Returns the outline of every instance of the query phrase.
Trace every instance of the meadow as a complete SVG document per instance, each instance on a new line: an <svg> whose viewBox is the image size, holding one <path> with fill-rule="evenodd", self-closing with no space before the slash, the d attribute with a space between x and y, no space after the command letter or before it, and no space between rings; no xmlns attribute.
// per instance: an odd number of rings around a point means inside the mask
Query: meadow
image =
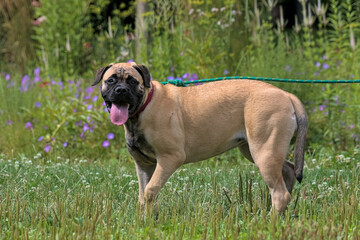
<svg viewBox="0 0 360 240"><path fill-rule="evenodd" d="M126 11L116 11L97 32L91 29L90 16L101 18L101 12L108 2L99 0L89 5L75 0L43 1L41 8L34 8L34 17L45 16L49 20L34 26L27 43L13 41L24 25L15 22L24 0L9 2L18 3L10 19L0 16L0 21L7 33L1 32L0 79L0 239L360 239L360 146L359 139L360 119L359 84L313 84L273 83L277 86L298 96L305 106L309 116L309 124L303 182L295 186L290 204L283 215L275 215L270 210L270 195L256 167L248 161L235 149L206 161L182 166L170 179L161 191L157 201L160 210L157 218L150 212L144 214L137 203L138 183L133 162L126 148L123 128L111 124L98 87L90 87L97 69L111 62L135 61L149 67L153 81L178 80L182 81L233 75L303 79L360 79L360 49L357 41L360 37L360 4L352 0L317 2L308 7L304 1L299 1L303 6L303 18L290 28L282 17L276 20L272 14L276 2L270 0L261 2L245 1L170 1L157 5L160 1L151 2L143 17L145 32L140 29L130 30L122 24ZM287 159L293 160L292 145ZM137 6L133 5L128 10L134 12ZM26 54L18 54L21 48Z"/></svg>

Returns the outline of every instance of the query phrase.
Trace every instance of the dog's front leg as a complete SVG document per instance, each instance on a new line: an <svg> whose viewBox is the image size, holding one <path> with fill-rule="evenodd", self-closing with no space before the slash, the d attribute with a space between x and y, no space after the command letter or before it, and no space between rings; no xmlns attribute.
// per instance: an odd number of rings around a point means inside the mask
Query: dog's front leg
<svg viewBox="0 0 360 240"><path fill-rule="evenodd" d="M157 164L149 165L139 163L135 161L136 170L139 183L139 196L138 200L140 204L140 205L144 205L145 201L144 200L144 192L146 187L150 180L153 175L156 165Z"/></svg>
<svg viewBox="0 0 360 240"><path fill-rule="evenodd" d="M165 154L157 157L157 164L153 175L150 180L145 189L145 199L146 203L153 203L158 193L162 187L170 177L176 170L178 168L185 162L185 152L175 152L170 154Z"/></svg>
<svg viewBox="0 0 360 240"><path fill-rule="evenodd" d="M144 205L145 201L144 200L144 192L146 187L154 173L156 165L156 161L155 159L151 159L146 157L140 153L130 148L128 148L130 154L134 160L139 184L139 195L138 200L140 204L140 205Z"/></svg>

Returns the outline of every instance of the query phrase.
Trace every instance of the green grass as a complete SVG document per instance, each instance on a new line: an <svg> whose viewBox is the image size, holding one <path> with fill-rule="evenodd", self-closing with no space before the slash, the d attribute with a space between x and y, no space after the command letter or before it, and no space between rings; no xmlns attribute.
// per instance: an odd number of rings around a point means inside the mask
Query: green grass
<svg viewBox="0 0 360 240"><path fill-rule="evenodd" d="M360 183L358 158L346 158L340 155L310 160L305 170L303 184L297 184L292 196L293 200L282 217L271 214L269 193L255 166L241 158L239 152L234 150L207 161L183 166L173 175L161 191L157 203L160 209L158 218L142 213L137 203L138 188L136 174L133 165L124 161L128 156L120 157L119 161L88 162L87 160L76 159L71 162L61 159L57 162L45 161L40 154L30 158L9 159L3 154L0 158L0 239L7 239L184 239L358 239L360 234L359 224L360 214L359 205ZM339 161L339 165L327 164L334 160Z"/></svg>

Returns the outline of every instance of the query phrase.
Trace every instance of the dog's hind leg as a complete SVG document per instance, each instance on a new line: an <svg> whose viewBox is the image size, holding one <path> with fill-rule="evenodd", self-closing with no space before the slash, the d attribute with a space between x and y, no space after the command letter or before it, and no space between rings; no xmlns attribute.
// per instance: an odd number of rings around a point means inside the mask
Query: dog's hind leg
<svg viewBox="0 0 360 240"><path fill-rule="evenodd" d="M247 129L247 134L250 152L253 159L270 191L272 200L272 206L277 212L282 213L290 201L291 197L284 180L289 181L288 188L292 188L293 182L289 177L288 174L294 174L291 170L291 165L285 162L290 141L296 128L296 122L292 120L291 115L280 112L275 112L266 118L260 115L265 121L261 122L257 125L249 125Z"/></svg>
<svg viewBox="0 0 360 240"><path fill-rule="evenodd" d="M287 189L283 178L282 173L283 164L284 160L280 158L278 154L272 152L266 151L260 151L254 159L256 164L259 169L262 176L270 191L272 200L272 205L278 213L282 213L285 209L289 202L290 202L291 198L290 194Z"/></svg>
<svg viewBox="0 0 360 240"><path fill-rule="evenodd" d="M294 171L294 164L286 160L283 165L282 171L282 175L286 185L287 190L291 193L294 186L296 182L296 179ZM241 152L245 158L254 163L254 161L250 152L248 143L244 141L238 147Z"/></svg>

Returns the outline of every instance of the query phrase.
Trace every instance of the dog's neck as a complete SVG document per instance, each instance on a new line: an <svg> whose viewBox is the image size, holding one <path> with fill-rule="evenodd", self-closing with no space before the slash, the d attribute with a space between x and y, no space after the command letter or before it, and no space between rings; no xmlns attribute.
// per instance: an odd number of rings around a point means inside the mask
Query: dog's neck
<svg viewBox="0 0 360 240"><path fill-rule="evenodd" d="M151 83L151 89L147 97L147 98L144 103L139 109L136 113L131 116L130 119L137 119L139 116L145 109L152 99L154 91L154 87Z"/></svg>

